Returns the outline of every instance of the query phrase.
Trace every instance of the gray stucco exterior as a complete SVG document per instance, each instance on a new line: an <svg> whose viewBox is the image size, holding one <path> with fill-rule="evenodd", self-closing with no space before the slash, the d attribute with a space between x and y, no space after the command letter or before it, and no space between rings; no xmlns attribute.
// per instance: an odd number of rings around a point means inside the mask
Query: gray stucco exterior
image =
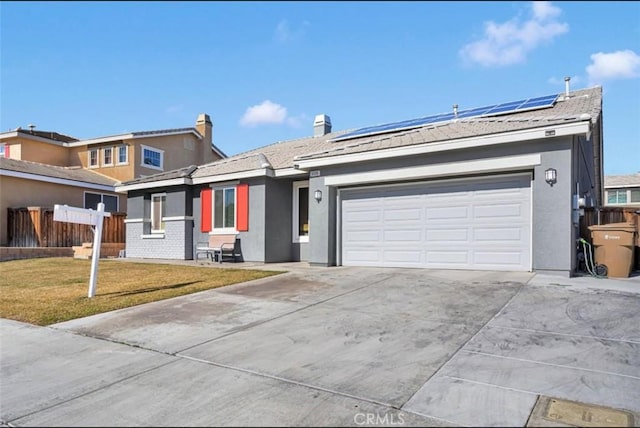
<svg viewBox="0 0 640 428"><path fill-rule="evenodd" d="M193 221L191 205L192 188L188 186L176 186L165 188L159 188L152 191L132 191L128 198L132 205L128 206L126 225L126 257L143 258L190 259L192 254L193 226ZM151 233L151 194L166 193L166 204L165 225L163 233Z"/></svg>
<svg viewBox="0 0 640 428"><path fill-rule="evenodd" d="M587 192L594 193L593 166L579 159L577 151L581 150L588 154L593 150L591 141L568 136L548 139L526 141L519 144L509 144L404 158L386 159L367 163L328 167L320 169L320 176L310 179L310 193L319 188L326 195L320 203L313 202L314 209L310 211L310 222L315 226L311 229L309 263L316 265L331 266L336 265L336 226L338 222L336 204L336 187L324 186L324 179L335 175L357 172L368 172L409 167L531 154L541 154L541 164L532 168L532 253L534 270L568 275L576 266L576 244L578 225L573 223L572 197L578 191L576 183L580 182L580 197ZM545 171L548 167L558 170L558 182L552 186L545 182Z"/></svg>
<svg viewBox="0 0 640 428"><path fill-rule="evenodd" d="M530 267L535 271L571 275L577 267L577 240L579 236L580 207L602 206L602 135L601 88L580 91L556 103L552 108L485 119L455 120L443 125L358 138L336 143L337 133L278 143L224 160L198 167L187 175L180 175L180 183L169 185L160 177L156 186L148 178L128 191L127 257L136 257L193 259L195 244L209 240L210 232L201 232L201 189L219 186L248 185L248 230L237 232L237 246L244 261L265 262L308 261L311 265L332 266L340 263L341 192L346 189L370 186L491 177L502 174L524 174L530 178L530 252ZM295 182L309 181L308 242L296 242L293 215ZM150 236L150 194L167 192L166 228L162 237ZM557 182L551 185L545 181L545 171L550 168L557 170ZM401 174L397 171L440 171L436 173ZM527 163L510 166L512 159L527 159ZM459 167L479 163L492 166L487 168ZM321 200L315 201L313 194L318 190L322 192ZM370 177L350 182L343 177ZM578 200L584 201L584 206L578 206Z"/></svg>
<svg viewBox="0 0 640 428"><path fill-rule="evenodd" d="M249 231L238 232L236 245L241 255L241 261L274 262L280 262L300 259L299 245L292 244L292 179L275 179L267 177L259 177L241 181L249 185ZM209 185L195 186L192 199L193 223L193 248L200 242L206 242L209 237L209 232L201 232L201 211L200 190L210 187ZM186 259L193 259L193 249L192 255ZM241 182L234 180L233 185Z"/></svg>

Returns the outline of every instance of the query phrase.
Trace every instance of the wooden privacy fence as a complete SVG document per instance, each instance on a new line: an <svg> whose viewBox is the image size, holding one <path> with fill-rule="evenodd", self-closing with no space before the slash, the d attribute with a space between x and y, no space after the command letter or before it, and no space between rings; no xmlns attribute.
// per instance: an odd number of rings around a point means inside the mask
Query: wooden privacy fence
<svg viewBox="0 0 640 428"><path fill-rule="evenodd" d="M580 236L586 240L591 241L591 232L587 227L594 225L602 225L614 223L620 223L624 222L636 224L636 227L640 229L640 207L603 207L598 209L594 208L589 208L585 209L585 215L581 217L580 228Z"/></svg>
<svg viewBox="0 0 640 428"><path fill-rule="evenodd" d="M9 247L66 247L79 246L86 242L93 242L93 232L90 225L53 221L53 208L29 207L27 208L8 208L7 224ZM110 217L104 217L102 243L125 243L125 223L126 213L120 212L112 212Z"/></svg>

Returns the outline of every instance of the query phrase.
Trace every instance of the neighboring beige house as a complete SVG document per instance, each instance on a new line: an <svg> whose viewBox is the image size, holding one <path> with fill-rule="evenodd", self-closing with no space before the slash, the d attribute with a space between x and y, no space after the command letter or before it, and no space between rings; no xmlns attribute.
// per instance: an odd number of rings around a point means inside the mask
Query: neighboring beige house
<svg viewBox="0 0 640 428"><path fill-rule="evenodd" d="M636 174L622 175L612 175L604 177L605 199L605 205L610 206L640 206L640 173L634 173Z"/></svg>
<svg viewBox="0 0 640 428"><path fill-rule="evenodd" d="M126 197L115 192L115 185L122 182L188 166L208 163L227 157L212 143L212 122L207 114L200 114L194 127L128 133L82 140L61 133L19 128L0 134L0 238L0 246L10 245L7 241L7 209L30 206L52 207L56 204L65 204L87 208L95 208L98 202L104 202L108 211L126 211Z"/></svg>

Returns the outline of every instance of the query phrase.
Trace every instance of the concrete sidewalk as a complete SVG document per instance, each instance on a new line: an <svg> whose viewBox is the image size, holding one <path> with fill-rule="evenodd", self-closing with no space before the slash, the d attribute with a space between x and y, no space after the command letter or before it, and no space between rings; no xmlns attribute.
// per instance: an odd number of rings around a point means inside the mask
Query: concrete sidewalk
<svg viewBox="0 0 640 428"><path fill-rule="evenodd" d="M43 327L0 319L0 421L18 426L355 426L369 425L404 426L484 426L569 425L532 418L542 399L552 397L627 411L640 421L640 289L640 277L618 280L587 278L564 278L523 273L354 268L318 268L300 264L268 265L290 273Z"/></svg>

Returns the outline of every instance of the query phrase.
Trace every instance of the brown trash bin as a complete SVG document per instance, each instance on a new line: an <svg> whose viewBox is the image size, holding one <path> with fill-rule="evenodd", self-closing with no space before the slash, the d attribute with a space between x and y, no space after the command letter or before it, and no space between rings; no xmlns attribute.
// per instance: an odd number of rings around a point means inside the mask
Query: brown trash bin
<svg viewBox="0 0 640 428"><path fill-rule="evenodd" d="M591 232L592 242L595 249L594 253L595 263L607 266L607 277L627 278L630 274L633 266L636 225L632 223L610 223L612 224L588 226Z"/></svg>

